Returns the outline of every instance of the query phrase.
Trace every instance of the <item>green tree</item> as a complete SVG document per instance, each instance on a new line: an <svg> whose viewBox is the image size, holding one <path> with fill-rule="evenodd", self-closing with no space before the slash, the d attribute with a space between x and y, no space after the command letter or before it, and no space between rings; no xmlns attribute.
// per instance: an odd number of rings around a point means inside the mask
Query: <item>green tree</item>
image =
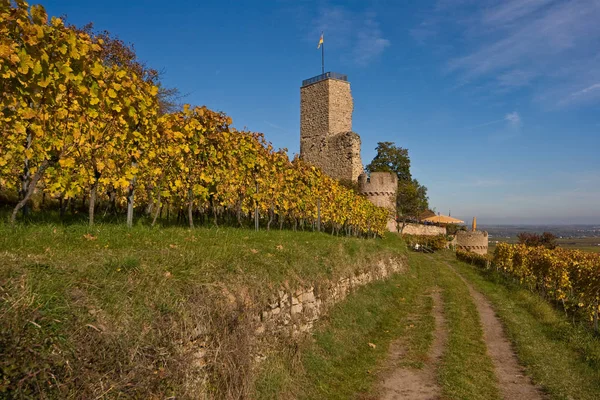
<svg viewBox="0 0 600 400"><path fill-rule="evenodd" d="M400 231L402 231L408 219L418 218L418 216L429 208L427 192L427 188L419 183L415 178L409 181L398 181L397 200L397 207L398 221L401 222Z"/></svg>
<svg viewBox="0 0 600 400"><path fill-rule="evenodd" d="M417 218L419 214L423 212L429 208L427 192L427 188L412 177L410 170L410 161L408 150L394 145L394 142L379 142L376 149L377 154L371 163L366 166L366 170L370 173L375 172L391 172L396 174L398 178L397 198L396 198L398 221L402 223L399 227L401 232L409 219Z"/></svg>
<svg viewBox="0 0 600 400"><path fill-rule="evenodd" d="M551 233L545 232L541 235L534 233L524 232L517 235L519 244L523 244L529 247L543 246L549 249L554 249L558 246L556 240L557 242L557 237Z"/></svg>
<svg viewBox="0 0 600 400"><path fill-rule="evenodd" d="M410 159L408 154L408 150L394 145L394 142L379 142L376 148L377 154L371 162L366 167L367 172L392 172L396 174L398 178L398 181L410 181L412 178L410 171Z"/></svg>

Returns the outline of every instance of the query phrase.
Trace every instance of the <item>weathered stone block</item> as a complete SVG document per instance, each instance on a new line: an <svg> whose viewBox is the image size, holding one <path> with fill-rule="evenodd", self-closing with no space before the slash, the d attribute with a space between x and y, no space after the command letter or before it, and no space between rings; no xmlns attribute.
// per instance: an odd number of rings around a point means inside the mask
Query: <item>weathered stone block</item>
<svg viewBox="0 0 600 400"><path fill-rule="evenodd" d="M291 310L291 312L292 316L298 314L302 313L303 307L304 306L300 303L296 303L298 304L292 305Z"/></svg>

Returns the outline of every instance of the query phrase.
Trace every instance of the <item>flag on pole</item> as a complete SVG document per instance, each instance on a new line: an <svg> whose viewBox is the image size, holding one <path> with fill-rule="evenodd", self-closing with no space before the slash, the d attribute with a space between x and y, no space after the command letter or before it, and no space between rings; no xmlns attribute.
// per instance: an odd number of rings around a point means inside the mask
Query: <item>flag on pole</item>
<svg viewBox="0 0 600 400"><path fill-rule="evenodd" d="M323 45L324 41L324 37L323 32L322 32L319 40L317 49L318 49Z"/></svg>

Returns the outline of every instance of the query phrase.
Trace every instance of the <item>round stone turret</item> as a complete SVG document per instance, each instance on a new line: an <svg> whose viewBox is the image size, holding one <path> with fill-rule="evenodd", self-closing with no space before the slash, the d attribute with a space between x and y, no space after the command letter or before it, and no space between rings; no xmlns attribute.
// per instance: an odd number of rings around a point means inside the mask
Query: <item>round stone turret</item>
<svg viewBox="0 0 600 400"><path fill-rule="evenodd" d="M488 233L484 231L458 231L456 235L455 243L457 248L462 250L471 251L475 253L485 255L488 251Z"/></svg>
<svg viewBox="0 0 600 400"><path fill-rule="evenodd" d="M396 224L395 220L396 214L396 194L398 182L397 181L397 174L386 172L374 172L369 175L364 173L360 175L358 179L359 191L371 202L377 206L387 208L390 212L390 219L388 223L388 229L391 231L396 231Z"/></svg>

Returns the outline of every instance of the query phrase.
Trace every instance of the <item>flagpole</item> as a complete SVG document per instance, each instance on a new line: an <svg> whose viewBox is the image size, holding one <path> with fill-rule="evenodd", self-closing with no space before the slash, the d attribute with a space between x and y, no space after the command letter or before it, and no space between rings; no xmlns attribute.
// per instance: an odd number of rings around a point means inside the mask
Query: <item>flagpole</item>
<svg viewBox="0 0 600 400"><path fill-rule="evenodd" d="M325 43L321 44L322 54L322 74L324 74L324 44Z"/></svg>

